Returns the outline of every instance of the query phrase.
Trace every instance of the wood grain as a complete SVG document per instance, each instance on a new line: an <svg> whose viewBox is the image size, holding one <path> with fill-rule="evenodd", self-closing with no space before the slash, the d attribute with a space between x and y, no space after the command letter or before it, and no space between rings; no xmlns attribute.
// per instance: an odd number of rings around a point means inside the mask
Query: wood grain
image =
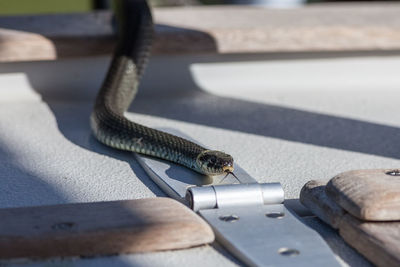
<svg viewBox="0 0 400 267"><path fill-rule="evenodd" d="M304 186L300 197L302 203L320 218L338 230L342 238L351 246L373 263L378 266L400 266L400 222L368 222L360 220L356 218L342 209L331 199L326 194L326 181L310 181Z"/></svg>
<svg viewBox="0 0 400 267"><path fill-rule="evenodd" d="M325 193L325 186L328 181L318 180L311 180L305 184L301 190L300 195L300 200L303 205L307 207L316 215L322 220L336 229L339 227L339 223L341 219L346 212L338 205L329 198Z"/></svg>
<svg viewBox="0 0 400 267"><path fill-rule="evenodd" d="M357 219L349 214L346 214L340 222L339 229L339 233L345 241L377 266L391 266L396 267L400 266L400 222L365 222Z"/></svg>
<svg viewBox="0 0 400 267"><path fill-rule="evenodd" d="M386 174L392 170L388 169L376 169L374 170L356 170L342 173L330 180L326 187L328 196L348 212L354 216L362 220L381 221L385 221L400 220L400 176L393 176Z"/></svg>
<svg viewBox="0 0 400 267"><path fill-rule="evenodd" d="M6 62L10 61L14 61L17 59L29 58L31 60L53 60L57 58L57 55L55 47L52 41L42 35L34 33L3 29L0 28L0 61Z"/></svg>
<svg viewBox="0 0 400 267"><path fill-rule="evenodd" d="M329 51L400 51L400 3L372 4L357 4L328 4L308 5L303 8L279 10L239 6L231 6L155 8L153 12L156 24L153 54L226 53L314 52ZM0 17L0 27L14 32L3 32L0 36L2 43L0 50L0 62L14 61L43 60L58 58L91 56L111 54L115 43L111 21L112 17L111 12L96 12L84 14L42 15L32 16ZM31 38L25 33L31 33L43 36L43 47ZM17 43L14 43L16 33L22 34ZM50 40L52 49L47 48ZM34 45L36 52L32 53Z"/></svg>
<svg viewBox="0 0 400 267"><path fill-rule="evenodd" d="M128 253L144 252L187 248L213 242L214 235L210 227L192 211L176 201L166 198L144 199L107 202L71 204L49 206L0 209L0 258L4 259L25 257L34 258L42 258L58 256L96 255L103 254Z"/></svg>

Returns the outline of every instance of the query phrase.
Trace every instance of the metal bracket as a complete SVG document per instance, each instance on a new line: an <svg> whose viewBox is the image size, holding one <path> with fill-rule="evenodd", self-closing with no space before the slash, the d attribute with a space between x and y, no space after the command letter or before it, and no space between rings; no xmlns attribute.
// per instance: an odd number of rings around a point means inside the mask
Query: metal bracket
<svg viewBox="0 0 400 267"><path fill-rule="evenodd" d="M232 178L224 180L224 184L219 183L224 177L207 177L172 163L140 155L135 154L137 160L154 182L160 186L169 196L186 204L199 213L213 228L218 241L235 256L246 264L252 266L340 266L330 249L321 237L314 231L306 226L288 211L282 203L284 199L284 193L280 183L260 184L236 164L235 173L239 180L240 184L235 184L236 180ZM182 136L182 134L174 130L173 134Z"/></svg>

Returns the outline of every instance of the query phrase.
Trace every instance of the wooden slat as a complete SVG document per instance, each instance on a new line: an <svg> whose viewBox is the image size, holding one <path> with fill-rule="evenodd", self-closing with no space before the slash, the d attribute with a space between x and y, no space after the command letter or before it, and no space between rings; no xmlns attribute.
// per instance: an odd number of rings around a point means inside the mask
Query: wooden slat
<svg viewBox="0 0 400 267"><path fill-rule="evenodd" d="M157 26L153 54L219 53L254 53L277 52L339 51L400 50L400 3L389 4L331 4L313 5L297 9L266 9L239 6L160 8L153 11ZM6 17L0 18L0 28L17 31L18 32L0 31L0 62L11 61L31 60L102 55L111 53L115 42L112 32L110 12L97 12L99 13ZM38 45L38 40L22 32L34 33L42 36L43 45ZM15 43L17 33L21 33L21 38ZM19 49L12 48L19 44ZM32 52L34 45L36 53Z"/></svg>
<svg viewBox="0 0 400 267"><path fill-rule="evenodd" d="M344 240L377 266L394 267L400 266L400 222L366 222L359 220L348 214L346 214L341 221L339 232Z"/></svg>
<svg viewBox="0 0 400 267"><path fill-rule="evenodd" d="M342 173L331 179L327 185L326 190L329 197L352 215L362 220L381 221L387 221L400 220L400 176L394 176L387 174L395 171L400 172L399 170L383 169L372 169L370 170L355 170Z"/></svg>
<svg viewBox="0 0 400 267"><path fill-rule="evenodd" d="M183 205L171 199L165 198L146 199L106 202L72 204L36 207L0 209L0 258L4 259L25 257L38 258L69 256L143 252L187 248L212 242L214 238L211 228L193 212Z"/></svg>
<svg viewBox="0 0 400 267"><path fill-rule="evenodd" d="M326 181L316 180L311 180L304 185L301 191L300 195L300 199L302 204L307 207L316 215L322 220L336 229L339 227L339 222L346 212L337 204L332 200L325 194Z"/></svg>
<svg viewBox="0 0 400 267"><path fill-rule="evenodd" d="M321 219L339 231L340 236L351 246L357 250L369 260L379 266L400 266L400 221L386 222L369 222L360 220L348 213L343 209L325 193L327 181L310 181L302 187L300 201L308 208Z"/></svg>
<svg viewBox="0 0 400 267"><path fill-rule="evenodd" d="M15 30L0 29L0 62L4 62L24 60L51 60L57 58L57 54L53 42L47 38L42 35L28 32L15 31Z"/></svg>

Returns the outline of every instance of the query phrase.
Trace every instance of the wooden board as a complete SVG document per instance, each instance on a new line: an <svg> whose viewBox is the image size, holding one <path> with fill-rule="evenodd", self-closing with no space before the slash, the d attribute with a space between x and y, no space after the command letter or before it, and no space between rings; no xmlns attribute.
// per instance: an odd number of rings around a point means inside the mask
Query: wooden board
<svg viewBox="0 0 400 267"><path fill-rule="evenodd" d="M326 187L326 192L331 199L352 215L362 220L381 221L387 221L400 220L400 171L391 169L373 169L369 170L355 170L342 173L331 179ZM399 176L390 175L390 173L398 171Z"/></svg>
<svg viewBox="0 0 400 267"><path fill-rule="evenodd" d="M153 54L223 53L252 53L346 51L388 51L392 54L400 51L400 3L375 4L371 3L343 4L333 4L316 4L294 9L271 9L240 6L226 6L154 8L153 12L156 24ZM111 54L115 41L111 24L112 16L111 12L94 12L92 13L26 16L0 17L0 27L4 29L0 34L0 62L13 61L48 60L59 58L93 56ZM27 35L27 33L40 35L40 38Z"/></svg>
<svg viewBox="0 0 400 267"><path fill-rule="evenodd" d="M315 214L333 227L337 229L342 238L351 246L373 263L379 266L400 266L400 222L368 222L362 221L349 214L326 195L325 188L327 181L309 181L302 189L300 198L301 202Z"/></svg>
<svg viewBox="0 0 400 267"><path fill-rule="evenodd" d="M379 266L396 267L400 266L400 222L366 222L359 220L347 213L342 219L339 228L339 233L343 239L373 263Z"/></svg>
<svg viewBox="0 0 400 267"><path fill-rule="evenodd" d="M35 207L0 209L0 258L4 259L25 257L34 258L42 258L60 256L77 256L82 255L86 256L104 254L147 252L154 251L187 248L213 242L214 235L210 227L198 216L188 208L176 201L166 198L152 198L146 199L106 202L70 204Z"/></svg>
<svg viewBox="0 0 400 267"><path fill-rule="evenodd" d="M322 220L331 226L336 229L339 227L339 222L346 212L338 205L328 197L325 193L326 181L316 180L311 180L305 184L301 190L300 195L300 199L301 203L312 211L316 215Z"/></svg>

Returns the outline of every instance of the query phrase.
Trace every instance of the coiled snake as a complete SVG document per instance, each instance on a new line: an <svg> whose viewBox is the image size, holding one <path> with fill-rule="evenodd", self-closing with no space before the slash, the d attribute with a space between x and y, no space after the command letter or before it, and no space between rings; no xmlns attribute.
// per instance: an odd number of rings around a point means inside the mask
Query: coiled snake
<svg viewBox="0 0 400 267"><path fill-rule="evenodd" d="M96 138L101 142L109 146L119 149L131 151L156 157L183 165L205 175L215 175L233 172L233 158L229 155L219 151L207 149L185 139L154 129L133 122L124 117L124 113L134 98L142 75L149 56L153 32L153 24L150 10L145 0L116 0L115 4L119 38L108 72L97 97L91 117L91 128Z"/></svg>

